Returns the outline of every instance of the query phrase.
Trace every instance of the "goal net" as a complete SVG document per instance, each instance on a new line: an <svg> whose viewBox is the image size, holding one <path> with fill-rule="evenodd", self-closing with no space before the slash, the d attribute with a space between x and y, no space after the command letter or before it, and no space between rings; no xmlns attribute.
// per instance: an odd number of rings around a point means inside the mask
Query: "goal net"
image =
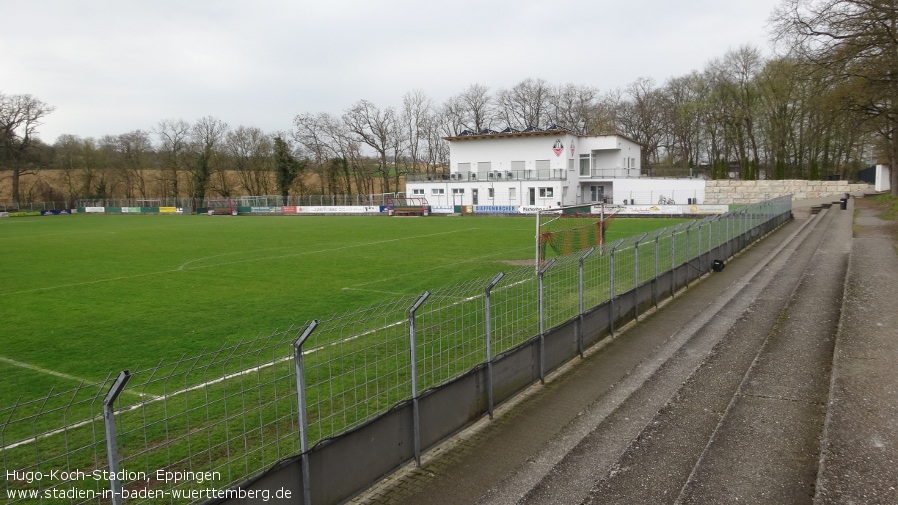
<svg viewBox="0 0 898 505"><path fill-rule="evenodd" d="M237 216L237 204L236 200L230 199L208 199L206 202L207 215L230 215Z"/></svg>
<svg viewBox="0 0 898 505"><path fill-rule="evenodd" d="M606 232L621 206L604 204L562 207L555 209L541 211L537 213L537 245L538 265L542 265L550 256L564 256L585 251L593 246L604 252L605 238Z"/></svg>

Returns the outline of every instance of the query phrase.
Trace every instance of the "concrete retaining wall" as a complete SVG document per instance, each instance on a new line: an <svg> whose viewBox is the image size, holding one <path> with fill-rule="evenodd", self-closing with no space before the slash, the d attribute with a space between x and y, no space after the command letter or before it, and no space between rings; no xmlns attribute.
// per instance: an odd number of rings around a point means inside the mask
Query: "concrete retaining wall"
<svg viewBox="0 0 898 505"><path fill-rule="evenodd" d="M810 199L831 196L835 197L844 195L844 193L859 194L873 191L873 186L866 184L853 184L846 181L775 180L760 180L756 181L736 180L708 180L706 183L704 203L712 205L756 203L777 197L792 194L794 199Z"/></svg>

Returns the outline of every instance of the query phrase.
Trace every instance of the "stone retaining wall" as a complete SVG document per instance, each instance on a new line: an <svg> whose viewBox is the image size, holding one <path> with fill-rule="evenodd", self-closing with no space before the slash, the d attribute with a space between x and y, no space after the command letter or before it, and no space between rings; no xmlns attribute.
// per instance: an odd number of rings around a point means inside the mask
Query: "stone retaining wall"
<svg viewBox="0 0 898 505"><path fill-rule="evenodd" d="M792 194L794 199L810 199L830 196L837 197L849 193L853 195L874 192L873 186L865 183L859 184L850 183L846 181L775 180L760 180L756 181L736 180L708 180L706 183L704 204L713 205L754 203L785 195Z"/></svg>

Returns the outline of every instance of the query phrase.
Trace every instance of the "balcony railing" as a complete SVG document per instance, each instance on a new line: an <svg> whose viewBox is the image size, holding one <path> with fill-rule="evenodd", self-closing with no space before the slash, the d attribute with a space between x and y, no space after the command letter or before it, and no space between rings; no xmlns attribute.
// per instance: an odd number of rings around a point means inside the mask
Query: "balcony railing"
<svg viewBox="0 0 898 505"><path fill-rule="evenodd" d="M548 181L567 180L569 172L565 169L530 169L528 170L503 170L484 172L458 172L435 174L407 174L406 182L467 182L490 181L523 180Z"/></svg>

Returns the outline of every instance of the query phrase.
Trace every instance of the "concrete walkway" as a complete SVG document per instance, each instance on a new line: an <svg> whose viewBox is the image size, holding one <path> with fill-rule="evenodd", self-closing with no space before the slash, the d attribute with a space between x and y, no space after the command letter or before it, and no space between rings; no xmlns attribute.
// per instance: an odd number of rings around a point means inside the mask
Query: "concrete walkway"
<svg viewBox="0 0 898 505"><path fill-rule="evenodd" d="M890 308L898 298L898 260L890 236L852 236L852 228L882 225L862 212L854 224L852 200L846 212L837 205L813 215L808 211L813 202L798 202L793 221L728 263L724 272L712 274L624 332L553 374L549 380L497 409L494 420L484 420L426 454L420 468L409 465L356 498L351 503L425 504L702 503L898 503L898 373L898 314Z"/></svg>

